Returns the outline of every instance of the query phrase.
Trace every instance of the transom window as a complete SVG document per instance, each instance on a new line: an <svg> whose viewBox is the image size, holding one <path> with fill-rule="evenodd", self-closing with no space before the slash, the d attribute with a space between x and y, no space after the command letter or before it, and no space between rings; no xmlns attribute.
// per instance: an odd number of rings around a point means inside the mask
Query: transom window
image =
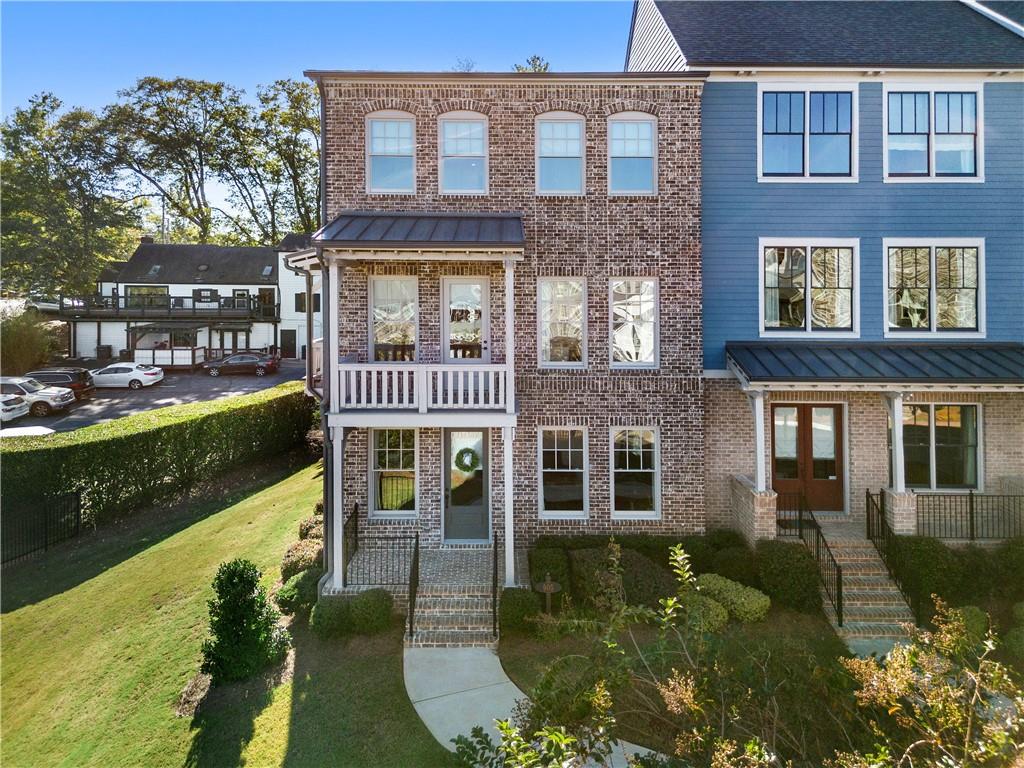
<svg viewBox="0 0 1024 768"><path fill-rule="evenodd" d="M415 191L414 168L414 119L410 116L382 116L369 118L367 122L367 191L371 193L388 193L411 194Z"/></svg>
<svg viewBox="0 0 1024 768"><path fill-rule="evenodd" d="M656 279L644 278L611 279L610 286L611 320L611 368L652 368L658 366L659 327L658 308L658 285Z"/></svg>
<svg viewBox="0 0 1024 768"><path fill-rule="evenodd" d="M587 477L588 471L586 430L581 428L541 428L539 436L540 470L540 514L550 517L581 517L586 515L588 508L587 489L589 485Z"/></svg>
<svg viewBox="0 0 1024 768"><path fill-rule="evenodd" d="M371 349L372 359L378 361L414 361L416 357L417 323L417 280L413 277L373 277L370 282L370 323Z"/></svg>
<svg viewBox="0 0 1024 768"><path fill-rule="evenodd" d="M463 194L484 194L487 190L487 121L483 116L458 115L440 118L440 188L442 193Z"/></svg>
<svg viewBox="0 0 1024 768"><path fill-rule="evenodd" d="M373 514L385 516L416 514L416 431L412 429L376 429L370 431L371 457L371 476L370 503Z"/></svg>
<svg viewBox="0 0 1024 768"><path fill-rule="evenodd" d="M583 153L584 119L567 113L565 116L539 117L536 124L537 148L537 192L543 194L583 194Z"/></svg>
<svg viewBox="0 0 1024 768"><path fill-rule="evenodd" d="M657 429L648 427L621 427L612 429L612 517L631 518L657 517L660 509L659 494L659 450Z"/></svg>
<svg viewBox="0 0 1024 768"><path fill-rule="evenodd" d="M762 324L764 332L826 332L843 331L856 332L854 279L857 257L856 241L766 242L762 239L763 279L763 311Z"/></svg>
<svg viewBox="0 0 1024 768"><path fill-rule="evenodd" d="M978 407L974 405L915 404L903 406L902 421L904 448L904 474L906 486L926 490L949 489L973 489L978 487Z"/></svg>
<svg viewBox="0 0 1024 768"><path fill-rule="evenodd" d="M891 333L922 331L981 331L980 292L981 275L980 271L981 251L979 246L965 243L961 245L888 245L887 250L887 329Z"/></svg>
<svg viewBox="0 0 1024 768"><path fill-rule="evenodd" d="M573 278L540 278L538 282L538 352L540 367L583 368L586 364L586 289L584 280Z"/></svg>
<svg viewBox="0 0 1024 768"><path fill-rule="evenodd" d="M886 141L887 176L892 177L978 177L979 132L978 105L978 91L889 91L886 98L887 120Z"/></svg>
<svg viewBox="0 0 1024 768"><path fill-rule="evenodd" d="M854 151L853 91L800 90L796 91L766 91L761 94L761 175L765 177L852 176Z"/></svg>
<svg viewBox="0 0 1024 768"><path fill-rule="evenodd" d="M656 146L657 126L653 117L639 113L623 113L609 119L608 127L609 145L609 192L614 195L654 194L656 190Z"/></svg>

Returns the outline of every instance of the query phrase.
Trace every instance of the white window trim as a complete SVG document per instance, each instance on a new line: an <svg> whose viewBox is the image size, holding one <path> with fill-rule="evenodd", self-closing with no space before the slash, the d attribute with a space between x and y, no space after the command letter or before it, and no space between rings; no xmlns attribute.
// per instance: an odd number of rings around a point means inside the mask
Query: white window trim
<svg viewBox="0 0 1024 768"><path fill-rule="evenodd" d="M589 437L587 427L580 425L546 425L538 426L537 434L538 506L538 515L541 520L559 520L563 519L578 520L584 520L589 518L590 506L589 501L590 477L589 454ZM543 436L545 431L563 431L570 430L581 431L583 436L583 512L568 512L563 510L553 511L547 511L544 507L543 481L544 477L543 456Z"/></svg>
<svg viewBox="0 0 1024 768"><path fill-rule="evenodd" d="M882 155L884 183L947 183L976 184L985 182L984 123L984 82L975 80L922 81L908 80L887 80L883 82L882 105ZM934 98L935 92L976 93L976 176L935 176L935 115ZM890 91L928 93L929 103L929 174L925 176L890 176L888 164L888 139L889 135L888 104Z"/></svg>
<svg viewBox="0 0 1024 768"><path fill-rule="evenodd" d="M660 328L661 324L660 303L660 283L658 277L648 276L624 276L618 275L609 277L608 288L608 335L609 367L614 370L655 370L660 368ZM620 281L650 281L654 283L655 316L654 325L654 360L650 363L639 363L617 362L613 361L614 339L614 317L613 313L614 299L613 284Z"/></svg>
<svg viewBox="0 0 1024 768"><path fill-rule="evenodd" d="M923 495L932 493L945 494L967 494L971 492L983 493L985 472L984 459L984 415L982 403L976 402L922 402L904 401L904 406L928 407L929 413L929 451L930 473L928 486L915 486L905 483L907 490ZM936 406L971 406L976 408L977 430L976 461L977 482L974 488L960 488L938 487L936 483L937 474L935 430L935 410ZM899 429L903 428L902 415L900 413ZM890 466L893 458L890 452Z"/></svg>
<svg viewBox="0 0 1024 768"><path fill-rule="evenodd" d="M660 430L658 426L644 425L613 425L609 431L609 487L611 492L609 502L611 520L661 520L661 451ZM654 479L654 492L655 510L646 512L620 512L615 510L615 475L614 458L615 436L616 432L626 430L637 430L654 431L654 456L655 460Z"/></svg>
<svg viewBox="0 0 1024 768"><path fill-rule="evenodd" d="M364 134L365 138L364 147L364 169L366 193L372 195L390 195L407 196L416 194L417 182L417 162L416 119L414 115L407 112L395 110L383 110L366 114L364 121ZM376 189L372 187L370 169L371 151L371 138L370 123L377 120L404 120L412 123L412 136L413 146L412 189Z"/></svg>
<svg viewBox="0 0 1024 768"><path fill-rule="evenodd" d="M470 196L477 197L489 195L489 173L490 169L489 154L489 120L487 115L472 111L454 111L445 113L438 118L437 128L438 183L439 194L445 196ZM444 160L449 156L443 155L443 130L445 122L470 122L483 122L484 129L483 150L484 172L484 190L445 190L444 171ZM452 156L456 157L468 157L466 156Z"/></svg>
<svg viewBox="0 0 1024 768"><path fill-rule="evenodd" d="M492 322L491 307L491 279L489 275L443 275L440 280L440 327L441 331L440 348L440 364L465 365L488 365L492 363L491 340ZM450 358L450 323L449 286L455 284L471 284L481 282L482 338L482 355L481 359L465 358Z"/></svg>
<svg viewBox="0 0 1024 768"><path fill-rule="evenodd" d="M899 339L981 339L986 337L985 238L970 237L960 238L949 238L917 237L915 238L882 238L882 323L884 338ZM893 247L903 247L930 248L929 266L930 274L930 331L902 331L890 329L888 314L888 266L889 250ZM936 326L937 320L937 296L935 254L936 249L944 247L959 247L978 248L977 322L979 328L975 331L938 330Z"/></svg>
<svg viewBox="0 0 1024 768"><path fill-rule="evenodd" d="M756 111L757 115L756 158L757 182L762 183L859 183L859 84L855 81L795 81L783 79L758 81ZM810 92L851 92L851 176L810 176ZM803 176L772 176L763 174L763 94L767 92L784 92L804 92L804 104Z"/></svg>
<svg viewBox="0 0 1024 768"><path fill-rule="evenodd" d="M553 111L539 114L534 120L535 143L535 194L539 196L558 196L581 197L586 195L586 163L587 147L586 124L584 116L576 113L564 111ZM560 190L541 190L540 185L540 137L539 126L540 122L554 122L577 123L580 127L581 156L581 174L579 191Z"/></svg>
<svg viewBox="0 0 1024 768"><path fill-rule="evenodd" d="M372 275L369 279L367 295L368 349L368 357L371 365L406 365L410 363L403 361L375 361L374 316L373 312L375 288L377 283L382 282L399 280L412 282L414 286L415 330L415 339L414 362L418 362L420 358L420 309L418 285L418 277L413 275Z"/></svg>
<svg viewBox="0 0 1024 768"><path fill-rule="evenodd" d="M758 239L758 294L759 336L765 338L812 338L817 339L860 338L860 271L859 267L860 247L860 238L811 238L801 236L792 238L780 237L764 237ZM810 307L810 256L812 247L821 247L852 248L852 295L851 300L852 322L852 330L813 329ZM805 294L806 298L805 327L801 330L770 329L765 326L765 273L764 254L765 248L785 246L802 247L806 249L807 268L805 274Z"/></svg>
<svg viewBox="0 0 1024 768"><path fill-rule="evenodd" d="M656 116L648 113L635 111L615 113L607 118L606 135L606 153L607 189L609 197L649 197L658 195L659 181L659 141L658 120ZM611 166L612 162L611 145L611 125L617 122L627 123L636 122L646 122L652 125L652 189L648 191L615 191L612 187L612 179Z"/></svg>
<svg viewBox="0 0 1024 768"><path fill-rule="evenodd" d="M588 369L588 285L585 277L567 276L543 276L537 278L537 360L538 368L543 369L584 370ZM582 360L578 362L543 362L542 321L542 302L540 286L544 283L556 283L558 282L578 282L582 284L582 346L581 350Z"/></svg>
<svg viewBox="0 0 1024 768"><path fill-rule="evenodd" d="M420 429L405 427L382 427L367 429L367 471L368 491L367 495L368 507L368 519L377 520L406 520L418 518L420 507L419 503L420 493ZM414 433L414 510L407 511L378 510L375 494L374 471L374 440L376 431L411 429Z"/></svg>

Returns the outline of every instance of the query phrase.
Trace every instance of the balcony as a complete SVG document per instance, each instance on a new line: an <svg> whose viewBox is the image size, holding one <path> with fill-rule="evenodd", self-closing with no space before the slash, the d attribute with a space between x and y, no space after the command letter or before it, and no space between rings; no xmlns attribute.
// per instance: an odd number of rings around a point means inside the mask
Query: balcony
<svg viewBox="0 0 1024 768"><path fill-rule="evenodd" d="M92 296L62 296L60 300L60 314L67 318L86 318L99 320L115 318L124 319L157 318L161 319L178 318L222 318L275 321L280 317L279 305L261 302L257 297L221 297L203 301L192 296L147 295L143 296Z"/></svg>

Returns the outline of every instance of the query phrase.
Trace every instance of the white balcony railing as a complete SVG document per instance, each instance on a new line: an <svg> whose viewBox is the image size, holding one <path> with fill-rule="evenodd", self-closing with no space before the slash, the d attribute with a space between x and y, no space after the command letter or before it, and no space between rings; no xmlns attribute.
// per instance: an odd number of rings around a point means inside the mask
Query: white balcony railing
<svg viewBox="0 0 1024 768"><path fill-rule="evenodd" d="M508 367L502 364L472 364L454 365L440 364L342 363L338 365L339 377L339 402L342 410L385 409L406 409L425 413L438 410L502 410L512 413L515 407L508 397Z"/></svg>

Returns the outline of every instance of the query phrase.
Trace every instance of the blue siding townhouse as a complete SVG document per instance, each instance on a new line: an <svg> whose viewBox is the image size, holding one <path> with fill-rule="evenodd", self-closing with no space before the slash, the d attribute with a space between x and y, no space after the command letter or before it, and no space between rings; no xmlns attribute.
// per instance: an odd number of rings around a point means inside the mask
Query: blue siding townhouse
<svg viewBox="0 0 1024 768"><path fill-rule="evenodd" d="M694 69L709 72L702 98L702 238L707 512L709 525L738 524L752 538L775 536L777 509L804 500L821 520L851 522L863 538L867 490L881 494L896 533L914 532L917 509L983 494L1024 493L1024 26L1024 2L640 2L635 5L626 65L629 71Z"/></svg>

